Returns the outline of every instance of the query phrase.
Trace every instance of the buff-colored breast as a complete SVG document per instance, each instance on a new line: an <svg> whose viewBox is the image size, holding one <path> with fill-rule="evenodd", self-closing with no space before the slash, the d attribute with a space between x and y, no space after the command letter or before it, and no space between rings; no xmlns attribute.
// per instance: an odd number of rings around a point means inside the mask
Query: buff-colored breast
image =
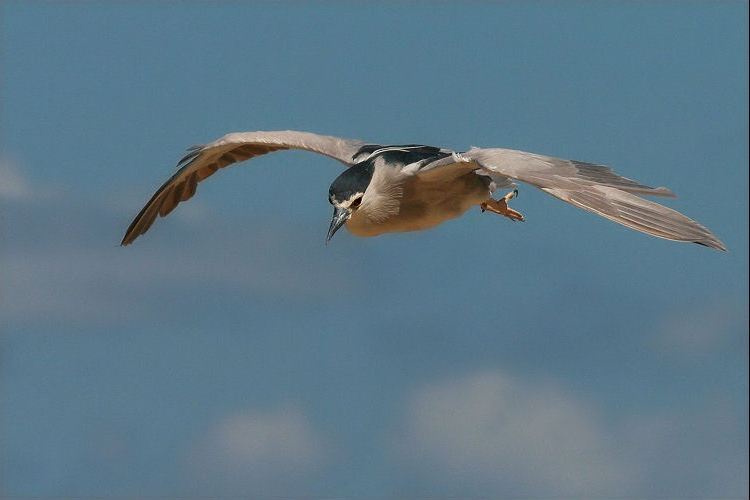
<svg viewBox="0 0 750 500"><path fill-rule="evenodd" d="M404 178L397 203L398 208L384 217L380 214L371 215L363 204L363 209L356 210L346 225L347 229L356 236L367 237L377 236L386 233L416 231L432 228L448 220L459 217L471 208L488 199L491 195L488 178L471 173L447 182L427 181L416 176Z"/></svg>

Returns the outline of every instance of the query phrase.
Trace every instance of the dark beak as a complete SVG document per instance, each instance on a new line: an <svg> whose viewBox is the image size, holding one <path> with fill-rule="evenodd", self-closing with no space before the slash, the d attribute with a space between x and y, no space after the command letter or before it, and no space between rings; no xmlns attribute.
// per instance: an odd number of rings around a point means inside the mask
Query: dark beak
<svg viewBox="0 0 750 500"><path fill-rule="evenodd" d="M336 232L336 231L342 227L351 216L351 210L344 208L334 207L334 211L329 229L327 234L326 241L326 245Z"/></svg>

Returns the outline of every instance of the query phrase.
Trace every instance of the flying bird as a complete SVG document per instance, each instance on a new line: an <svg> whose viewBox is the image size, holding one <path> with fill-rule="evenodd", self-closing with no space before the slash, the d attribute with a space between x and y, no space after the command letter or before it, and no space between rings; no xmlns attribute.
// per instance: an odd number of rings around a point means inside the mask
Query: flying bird
<svg viewBox="0 0 750 500"><path fill-rule="evenodd" d="M330 185L328 199L334 210L326 238L327 243L343 225L355 236L369 237L386 233L425 230L460 216L473 207L501 215L515 221L524 221L524 216L508 204L518 193L516 181L532 185L561 200L633 229L664 239L694 243L725 251L725 245L704 226L674 210L640 196L675 197L671 191L663 187L654 188L621 176L605 166L509 149L473 147L465 152L424 145L385 145L297 131L259 131L229 134L209 144L191 147L177 165L178 169L155 193L129 226L121 243L127 246L150 228L158 216L165 217L181 202L188 200L195 194L197 185L221 168L272 152L295 149L321 154L340 161L346 168ZM493 192L506 189L508 193L494 199Z"/></svg>

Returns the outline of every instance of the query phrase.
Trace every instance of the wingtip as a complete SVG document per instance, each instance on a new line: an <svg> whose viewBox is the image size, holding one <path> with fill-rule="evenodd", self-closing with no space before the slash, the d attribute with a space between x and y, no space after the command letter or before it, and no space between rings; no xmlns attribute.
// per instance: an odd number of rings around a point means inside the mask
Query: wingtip
<svg viewBox="0 0 750 500"><path fill-rule="evenodd" d="M120 246L124 247L132 244L142 233L138 233L134 232L132 227L128 229L128 230L123 237L120 243Z"/></svg>
<svg viewBox="0 0 750 500"><path fill-rule="evenodd" d="M654 189L654 193L653 194L669 198L677 198L677 196L673 191L668 188L661 186L663 187L658 187Z"/></svg>
<svg viewBox="0 0 750 500"><path fill-rule="evenodd" d="M695 241L696 244L724 252L728 252L728 249L725 244L721 241L717 239L710 239L712 240Z"/></svg>
<svg viewBox="0 0 750 500"><path fill-rule="evenodd" d="M187 153L177 162L176 168L179 168L188 163L194 159L199 156L204 146L202 145L194 145L187 149Z"/></svg>

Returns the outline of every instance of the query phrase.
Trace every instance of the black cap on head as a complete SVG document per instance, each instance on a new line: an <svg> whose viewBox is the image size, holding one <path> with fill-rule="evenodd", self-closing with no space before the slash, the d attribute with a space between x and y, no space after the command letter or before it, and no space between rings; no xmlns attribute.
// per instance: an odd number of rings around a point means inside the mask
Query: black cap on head
<svg viewBox="0 0 750 500"><path fill-rule="evenodd" d="M374 166L371 162L367 161L355 165L342 172L331 184L329 190L329 202L335 200L340 203L348 200L354 195L358 193L364 193L368 186L372 178L374 170Z"/></svg>

